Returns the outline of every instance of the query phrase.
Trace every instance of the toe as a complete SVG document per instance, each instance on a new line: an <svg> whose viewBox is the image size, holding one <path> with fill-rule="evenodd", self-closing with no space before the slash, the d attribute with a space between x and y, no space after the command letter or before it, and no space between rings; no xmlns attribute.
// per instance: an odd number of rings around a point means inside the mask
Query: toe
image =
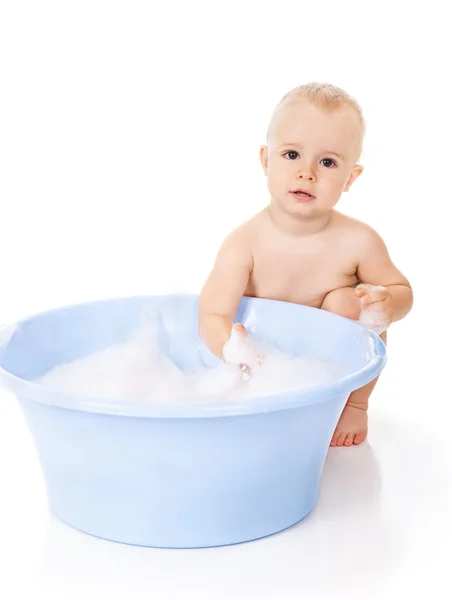
<svg viewBox="0 0 452 600"><path fill-rule="evenodd" d="M336 443L337 446L343 446L346 438L347 433L340 433L338 436Z"/></svg>
<svg viewBox="0 0 452 600"><path fill-rule="evenodd" d="M337 443L337 440L339 433L335 430L332 437L330 444L331 447L335 447Z"/></svg>
<svg viewBox="0 0 452 600"><path fill-rule="evenodd" d="M365 432L360 432L354 436L354 444L357 445L361 443L366 439L367 433Z"/></svg>
<svg viewBox="0 0 452 600"><path fill-rule="evenodd" d="M356 435L352 433L348 433L345 439L344 444L346 446L351 446L353 443L355 436Z"/></svg>

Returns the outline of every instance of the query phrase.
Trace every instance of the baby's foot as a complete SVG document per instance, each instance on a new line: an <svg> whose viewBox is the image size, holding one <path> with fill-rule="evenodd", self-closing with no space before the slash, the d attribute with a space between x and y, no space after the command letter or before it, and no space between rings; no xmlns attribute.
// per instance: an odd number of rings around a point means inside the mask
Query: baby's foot
<svg viewBox="0 0 452 600"><path fill-rule="evenodd" d="M342 413L337 425L330 444L331 447L340 446L352 446L353 444L357 445L363 442L367 436L368 426L367 427L368 419L367 410L348 405L346 405Z"/></svg>

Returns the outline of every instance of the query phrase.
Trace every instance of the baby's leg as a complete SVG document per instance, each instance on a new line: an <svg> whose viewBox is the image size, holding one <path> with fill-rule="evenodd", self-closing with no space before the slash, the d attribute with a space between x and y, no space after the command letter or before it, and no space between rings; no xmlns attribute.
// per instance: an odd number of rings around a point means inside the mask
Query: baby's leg
<svg viewBox="0 0 452 600"><path fill-rule="evenodd" d="M367 420L368 400L377 382L378 377L357 391L352 392L340 418L330 444L332 446L348 446L359 444L365 440L368 431ZM356 296L354 287L350 287L334 290L328 294L325 298L321 308L328 311L354 320L358 320L361 310L361 306L360 299ZM381 336L382 340L386 343L386 331Z"/></svg>

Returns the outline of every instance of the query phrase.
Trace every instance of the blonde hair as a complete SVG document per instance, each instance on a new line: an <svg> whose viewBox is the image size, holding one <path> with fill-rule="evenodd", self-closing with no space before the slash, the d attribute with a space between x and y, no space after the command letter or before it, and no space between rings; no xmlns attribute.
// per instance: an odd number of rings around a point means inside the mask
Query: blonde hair
<svg viewBox="0 0 452 600"><path fill-rule="evenodd" d="M356 99L340 88L331 84L312 82L294 88L284 95L274 110L269 127L269 130L275 114L282 107L290 103L302 100L306 100L324 110L333 111L345 106L352 108L358 117L361 130L361 138L364 138L365 128L365 122L361 108Z"/></svg>

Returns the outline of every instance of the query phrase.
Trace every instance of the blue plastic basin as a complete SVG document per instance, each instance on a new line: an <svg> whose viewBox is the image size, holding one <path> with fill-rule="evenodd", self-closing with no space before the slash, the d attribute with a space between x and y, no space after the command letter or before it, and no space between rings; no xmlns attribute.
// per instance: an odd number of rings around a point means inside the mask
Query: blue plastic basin
<svg viewBox="0 0 452 600"><path fill-rule="evenodd" d="M0 332L0 382L18 398L33 437L44 474L50 508L59 519L89 534L120 542L145 546L183 548L226 545L252 540L281 531L303 519L316 505L324 462L337 421L350 393L378 376L386 361L386 348L378 336L352 321L315 308L263 299L243 298L236 319L253 329L256 335L290 353L315 357L343 364L345 376L327 385L271 396L235 401L181 403L122 401L83 397L55 391L33 382L57 365L80 358L132 337L144 319L158 319L160 346L181 368L199 362L211 367L218 362L201 343L197 334L197 295L168 295L110 300L67 307L34 316Z"/></svg>

